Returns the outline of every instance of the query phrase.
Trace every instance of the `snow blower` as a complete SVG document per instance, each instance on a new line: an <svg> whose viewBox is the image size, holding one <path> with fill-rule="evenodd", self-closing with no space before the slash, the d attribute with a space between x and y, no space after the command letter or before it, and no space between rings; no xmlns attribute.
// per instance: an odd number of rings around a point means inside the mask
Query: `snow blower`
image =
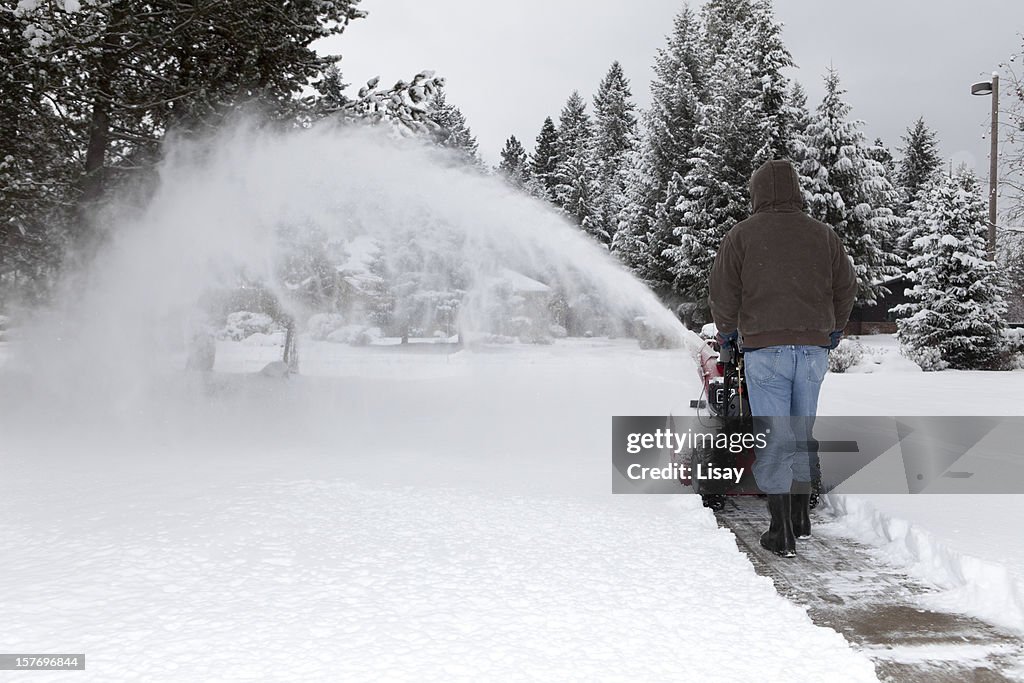
<svg viewBox="0 0 1024 683"><path fill-rule="evenodd" d="M724 434L729 438L715 441L721 443L736 443L743 434L754 434L754 422L747 393L742 351L735 345L719 346L713 325L707 325L700 335L705 342L700 351L698 370L703 387L701 397L690 402L701 425L716 434ZM680 483L701 495L704 506L716 511L723 509L727 495L762 495L757 486L752 473L755 453L753 448L744 448L740 452L724 447L699 445L672 456L673 460L679 467ZM724 480L699 480L690 476L702 468L743 468L744 475L739 482ZM811 498L811 508L817 504L818 482L814 482Z"/></svg>

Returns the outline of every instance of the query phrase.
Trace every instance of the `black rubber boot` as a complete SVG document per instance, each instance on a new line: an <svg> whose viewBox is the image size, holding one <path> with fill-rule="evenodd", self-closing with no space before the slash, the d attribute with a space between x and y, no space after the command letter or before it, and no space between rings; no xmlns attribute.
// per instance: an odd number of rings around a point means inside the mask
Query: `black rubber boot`
<svg viewBox="0 0 1024 683"><path fill-rule="evenodd" d="M791 516L793 531L796 538L801 539L811 538L811 525L809 513L810 494L791 494Z"/></svg>
<svg viewBox="0 0 1024 683"><path fill-rule="evenodd" d="M761 545L777 555L784 557L796 557L796 541L793 531L792 521L791 494L769 494L767 498L771 521L769 529L760 538Z"/></svg>

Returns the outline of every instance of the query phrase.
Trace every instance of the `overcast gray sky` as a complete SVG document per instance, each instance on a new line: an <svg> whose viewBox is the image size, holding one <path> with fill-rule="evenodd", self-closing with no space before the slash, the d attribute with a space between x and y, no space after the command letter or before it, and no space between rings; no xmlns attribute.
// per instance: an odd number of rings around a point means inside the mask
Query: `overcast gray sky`
<svg viewBox="0 0 1024 683"><path fill-rule="evenodd" d="M386 83L409 78L421 69L432 69L447 79L448 100L461 108L477 137L485 160L494 164L507 136L514 134L531 150L545 115L555 118L572 90L577 89L589 100L612 60L619 59L631 81L634 97L640 107L648 105L652 61L683 2L679 0L521 0L499 3L462 0L362 0L369 17L353 23L341 37L324 42L323 51L343 54L342 71L354 89L376 74ZM806 87L812 107L821 98L821 76L830 63L838 69L855 117L865 120L868 137L880 136L894 152L906 127L921 114L939 134L945 157L966 161L984 173L989 148L983 137L989 118L989 99L969 95L969 87L1021 49L1024 26L1024 1L1007 0L775 0L776 17L784 23L784 38L798 67L790 73Z"/></svg>

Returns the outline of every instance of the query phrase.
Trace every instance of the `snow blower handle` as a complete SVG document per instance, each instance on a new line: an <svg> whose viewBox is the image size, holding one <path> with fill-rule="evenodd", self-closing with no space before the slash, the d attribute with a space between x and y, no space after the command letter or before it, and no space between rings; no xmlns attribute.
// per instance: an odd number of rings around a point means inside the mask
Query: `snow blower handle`
<svg viewBox="0 0 1024 683"><path fill-rule="evenodd" d="M719 346L719 362L725 364L734 362L738 336L738 329L726 335L717 332L715 339Z"/></svg>

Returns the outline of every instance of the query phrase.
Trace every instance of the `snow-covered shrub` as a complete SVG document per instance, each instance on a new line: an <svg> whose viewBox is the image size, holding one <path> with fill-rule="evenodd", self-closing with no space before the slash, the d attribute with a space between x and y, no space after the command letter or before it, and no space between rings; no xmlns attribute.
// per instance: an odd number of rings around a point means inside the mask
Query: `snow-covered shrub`
<svg viewBox="0 0 1024 683"><path fill-rule="evenodd" d="M1002 330L1003 350L1002 358L1003 366L1007 369L1013 369L1024 368L1024 328L1006 328Z"/></svg>
<svg viewBox="0 0 1024 683"><path fill-rule="evenodd" d="M553 343L553 339L550 333L542 322L539 322L528 316L513 316L507 320L505 327L508 332L518 338L521 343L548 344Z"/></svg>
<svg viewBox="0 0 1024 683"><path fill-rule="evenodd" d="M269 315L247 311L238 311L228 314L225 326L217 336L222 339L240 341L256 333L269 334L282 328Z"/></svg>
<svg viewBox="0 0 1024 683"><path fill-rule="evenodd" d="M562 339L566 338L568 334L567 330L564 326L557 324L553 323L548 326L548 330L551 336L556 339Z"/></svg>
<svg viewBox="0 0 1024 683"><path fill-rule="evenodd" d="M315 340L326 340L330 334L344 325L344 319L340 314L324 313L311 315L307 322L307 329L311 338Z"/></svg>
<svg viewBox="0 0 1024 683"><path fill-rule="evenodd" d="M330 342L341 344L350 344L362 330L364 326L354 324L340 326L329 333L325 339Z"/></svg>
<svg viewBox="0 0 1024 683"><path fill-rule="evenodd" d="M377 327L366 327L359 331L355 336L350 343L354 346L366 346L382 338L383 334L381 329Z"/></svg>
<svg viewBox="0 0 1024 683"><path fill-rule="evenodd" d="M844 373L848 370L862 361L865 353L865 347L858 341L844 338L840 342L838 346L829 353L828 362L828 371L835 373Z"/></svg>
<svg viewBox="0 0 1024 683"><path fill-rule="evenodd" d="M365 346L379 339L383 336L381 329L377 327L368 327L364 325L345 325L335 330L328 335L326 340L333 343L348 344L355 346Z"/></svg>
<svg viewBox="0 0 1024 683"><path fill-rule="evenodd" d="M918 365L924 372L939 371L944 370L948 367L948 363L943 359L940 349L932 347L916 347L901 345L901 354Z"/></svg>

